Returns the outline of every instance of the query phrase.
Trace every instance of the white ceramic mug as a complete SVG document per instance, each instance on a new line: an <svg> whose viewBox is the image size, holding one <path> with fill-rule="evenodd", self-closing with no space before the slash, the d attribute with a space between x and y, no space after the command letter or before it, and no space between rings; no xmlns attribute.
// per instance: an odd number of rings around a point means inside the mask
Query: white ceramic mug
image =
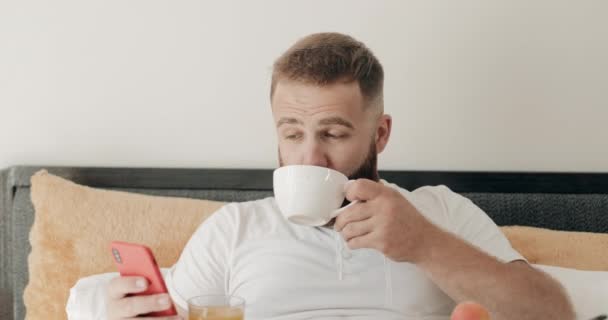
<svg viewBox="0 0 608 320"><path fill-rule="evenodd" d="M273 186L275 199L283 216L292 223L310 226L321 226L326 224L340 213L345 208L340 208L345 198L344 188L349 179L343 174L335 170L323 167L306 165L290 165L277 168L273 174Z"/></svg>

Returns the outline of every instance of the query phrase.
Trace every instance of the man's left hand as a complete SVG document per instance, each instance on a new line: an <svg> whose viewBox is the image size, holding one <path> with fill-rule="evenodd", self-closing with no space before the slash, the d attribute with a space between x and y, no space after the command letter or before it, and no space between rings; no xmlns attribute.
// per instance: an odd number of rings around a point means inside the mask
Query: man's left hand
<svg viewBox="0 0 608 320"><path fill-rule="evenodd" d="M366 248L373 248L395 261L416 263L424 252L424 240L432 236L432 232L436 231L437 227L431 223L399 192L378 182L366 179L358 179L347 184L345 188L346 198L350 201L360 201L341 211L336 220L334 227L343 237L351 249Z"/></svg>

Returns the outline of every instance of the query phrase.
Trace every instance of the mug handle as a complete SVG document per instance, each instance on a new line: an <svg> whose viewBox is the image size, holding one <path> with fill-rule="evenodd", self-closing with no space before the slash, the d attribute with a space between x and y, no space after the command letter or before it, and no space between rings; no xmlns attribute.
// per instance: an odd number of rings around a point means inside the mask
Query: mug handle
<svg viewBox="0 0 608 320"><path fill-rule="evenodd" d="M339 214L347 208L355 204L359 203L359 200L355 200L353 201L347 205L332 212L331 217L332 219L339 215Z"/></svg>

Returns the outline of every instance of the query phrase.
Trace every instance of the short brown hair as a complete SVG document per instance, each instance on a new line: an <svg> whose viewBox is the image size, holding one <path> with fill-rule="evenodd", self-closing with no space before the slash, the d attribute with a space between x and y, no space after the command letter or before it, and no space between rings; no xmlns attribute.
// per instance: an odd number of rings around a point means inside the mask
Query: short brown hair
<svg viewBox="0 0 608 320"><path fill-rule="evenodd" d="M338 33L315 33L302 38L293 45L274 62L270 94L271 100L277 83L280 79L287 79L320 86L332 84L339 81L347 83L354 81L358 83L366 106L374 106L383 111L383 81L384 75L382 66L370 49L360 42L350 36Z"/></svg>

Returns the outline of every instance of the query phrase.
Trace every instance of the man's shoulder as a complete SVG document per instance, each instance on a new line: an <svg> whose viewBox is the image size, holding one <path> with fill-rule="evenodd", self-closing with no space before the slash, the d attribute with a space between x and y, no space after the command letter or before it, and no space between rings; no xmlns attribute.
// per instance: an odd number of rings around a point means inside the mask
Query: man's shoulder
<svg viewBox="0 0 608 320"><path fill-rule="evenodd" d="M230 202L225 205L223 209L229 210L235 214L250 214L261 211L274 211L278 210L274 197L265 197L267 198L246 201L238 202Z"/></svg>
<svg viewBox="0 0 608 320"><path fill-rule="evenodd" d="M455 215L459 214L458 210L460 202L465 198L453 191L445 185L434 185L422 186L410 191L400 187L395 184L387 184L392 188L397 190L411 203L426 217L436 224L450 230Z"/></svg>
<svg viewBox="0 0 608 320"><path fill-rule="evenodd" d="M272 217L276 216L278 212L278 207L274 198L272 197L266 197L268 198L239 202L229 202L215 212L210 218L208 222L213 223L225 223L236 224L238 225L255 221L261 218L266 219L272 219Z"/></svg>
<svg viewBox="0 0 608 320"><path fill-rule="evenodd" d="M428 185L419 187L411 191L401 187L396 184L392 183L382 180L382 183L398 191L408 198L408 199L413 198L413 199L439 201L445 201L450 198L455 197L459 197L459 195L454 192L448 187L445 185Z"/></svg>
<svg viewBox="0 0 608 320"><path fill-rule="evenodd" d="M238 202L232 202L228 203L218 210L202 223L197 233L203 236L209 236L209 230L213 230L224 237L237 239L239 243L253 239L257 239L279 231L289 227L281 215L274 198L271 197L257 200Z"/></svg>

